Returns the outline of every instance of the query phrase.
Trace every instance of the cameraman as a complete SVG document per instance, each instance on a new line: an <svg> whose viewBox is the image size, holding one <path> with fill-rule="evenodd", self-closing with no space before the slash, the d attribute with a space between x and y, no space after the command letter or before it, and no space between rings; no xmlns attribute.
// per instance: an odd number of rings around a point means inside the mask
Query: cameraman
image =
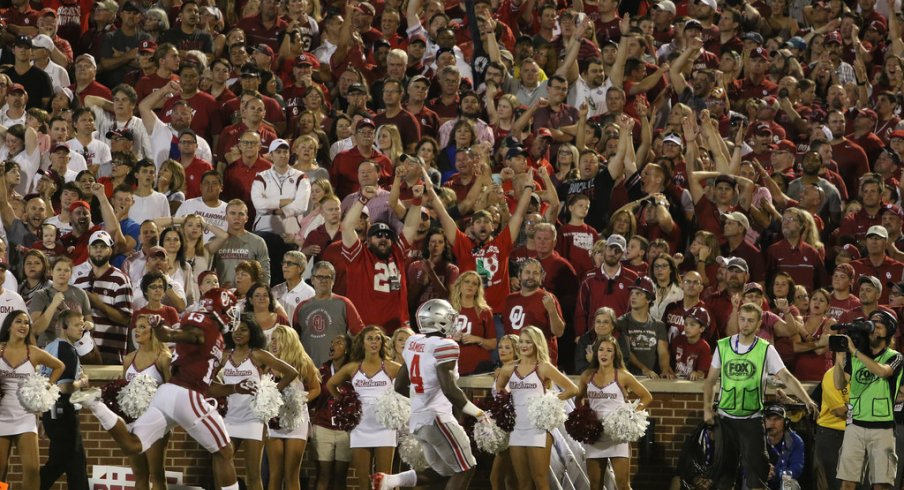
<svg viewBox="0 0 904 490"><path fill-rule="evenodd" d="M893 405L901 383L902 354L887 347L898 325L895 313L884 310L876 310L870 316L873 328L869 335L869 345L855 345L848 335L842 335L847 341L847 352L838 352L835 359L834 380L837 389L842 390L850 385L850 411L839 458L837 479L842 482L841 490L854 490L861 479L865 459L869 468L868 480L872 483L874 489L891 489L895 479L896 465Z"/></svg>
<svg viewBox="0 0 904 490"><path fill-rule="evenodd" d="M770 490L785 490L783 478L783 474L788 471L792 482L789 488L800 489L799 481L803 473L805 457L804 443L801 437L789 427L789 420L783 407L778 405L771 405L765 411L765 425L767 446L770 462L772 466L768 483Z"/></svg>

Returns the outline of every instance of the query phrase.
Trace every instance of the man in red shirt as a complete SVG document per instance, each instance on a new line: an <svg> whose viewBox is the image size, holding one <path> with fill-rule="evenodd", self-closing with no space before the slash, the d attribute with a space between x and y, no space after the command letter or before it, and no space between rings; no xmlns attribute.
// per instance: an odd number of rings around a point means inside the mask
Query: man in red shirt
<svg viewBox="0 0 904 490"><path fill-rule="evenodd" d="M866 176L861 181L859 186L862 208L854 214L847 214L842 219L837 234L842 237L854 237L861 245L865 244L867 231L873 227L882 224L882 212L884 208L882 197L884 190L884 182L874 174L865 174Z"/></svg>
<svg viewBox="0 0 904 490"><path fill-rule="evenodd" d="M866 245L867 255L862 258L851 263L858 276L872 276L877 278L885 284L900 282L904 277L904 264L888 256L886 251L888 239L888 232L882 225L871 226L866 234ZM883 288L879 301L880 304L888 305L889 288Z"/></svg>
<svg viewBox="0 0 904 490"><path fill-rule="evenodd" d="M348 195L359 190L358 173L358 167L363 161L371 160L379 164L383 169L381 177L388 178L393 174L392 163L387 157L373 148L376 125L371 119L365 118L360 120L356 126L354 136L355 146L336 155L330 167L330 180L334 187L336 195L342 200Z"/></svg>
<svg viewBox="0 0 904 490"><path fill-rule="evenodd" d="M342 256L347 266L347 296L359 311L362 320L366 325L379 324L390 335L398 328L408 326L409 312L407 301L407 279L405 273L405 261L410 243L414 240L421 217L419 212L407 212L401 237L397 237L392 228L384 223L374 223L368 228L366 246L359 238L355 228L360 224L361 212L368 201L376 195L376 186L367 186L361 190L361 195L351 207L343 220L341 228L342 240Z"/></svg>
<svg viewBox="0 0 904 490"><path fill-rule="evenodd" d="M535 185L532 181L525 181L517 206L505 228L497 236L490 236L496 226L491 214L483 209L474 213L470 225L465 232L461 232L438 197L429 179L425 178L428 194L453 253L457 260L460 271L476 271L482 278L486 293L487 304L495 311L500 312L510 291L509 282L509 257L520 232L523 219Z"/></svg>
<svg viewBox="0 0 904 490"><path fill-rule="evenodd" d="M153 57L157 65L157 70L152 74L142 78L135 87L138 94L138 101L142 100L155 90L163 87L171 81L179 81L178 75L176 74L179 69L181 59L178 51L174 45L166 43L159 45Z"/></svg>
<svg viewBox="0 0 904 490"><path fill-rule="evenodd" d="M246 130L238 141L238 145L232 147L226 155L227 166L225 172L223 199L227 201L234 199L239 199L247 203L251 203L251 187L255 177L261 172L272 167L271 163L260 155L261 136L253 130ZM252 205L249 209L249 218L246 227L250 229L249 225L254 222L255 210Z"/></svg>
<svg viewBox="0 0 904 490"><path fill-rule="evenodd" d="M629 297L630 293L629 288L633 285L637 275L633 272L621 266L621 260L627 247L627 243L623 236L616 234L611 234L606 241L606 246L603 252L603 264L584 279L579 290L574 320L576 338L582 336L593 323L595 314L598 309L605 306L612 308L619 317L630 310Z"/></svg>
<svg viewBox="0 0 904 490"><path fill-rule="evenodd" d="M501 311L505 334L519 334L521 329L526 326L534 326L540 329L546 338L549 350L550 361L553 365L557 365L558 357L558 343L557 338L564 334L565 328L561 307L555 295L545 290L541 286L545 273L539 260L530 258L523 261L519 274L519 278L521 287L519 292L509 294Z"/></svg>
<svg viewBox="0 0 904 490"><path fill-rule="evenodd" d="M770 246L767 250L767 274L770 279L779 271L784 271L792 277L797 285L801 285L811 291L825 284L825 268L824 263L817 250L802 239L804 220L800 210L796 208L789 208L784 211L782 222L782 232L784 239Z"/></svg>

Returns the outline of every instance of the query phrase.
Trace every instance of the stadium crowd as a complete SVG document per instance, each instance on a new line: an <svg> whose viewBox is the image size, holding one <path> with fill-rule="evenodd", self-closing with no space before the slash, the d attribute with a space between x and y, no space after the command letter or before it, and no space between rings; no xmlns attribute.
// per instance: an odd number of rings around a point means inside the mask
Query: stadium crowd
<svg viewBox="0 0 904 490"><path fill-rule="evenodd" d="M392 382L420 304L443 298L458 312L453 337L460 347L459 374L490 373L503 363L503 338L517 351L519 335L530 325L542 332L548 364L535 352L545 382L597 369L599 340L613 338L630 376L723 383L718 418L789 421L777 407L764 412L762 379L774 378L809 405L798 380L822 386L816 440L868 452L871 483L900 487L904 470L881 467L875 448L894 448L895 397L901 382L901 318L904 313L904 17L900 0L658 0L446 0L344 0L159 0L12 0L0 19L0 285L0 341L20 322L30 323L29 341L65 361L70 393L86 383L74 370L78 363L157 367L160 382L169 378L169 350L151 333L201 309L204 295L217 287L231 290L251 327L243 353L281 344L271 356L224 353L224 374L245 362L288 375L324 393L311 403L324 409L336 387L326 385L360 335L380 326L389 352L378 370ZM726 401L726 383L743 355L761 353L751 400ZM815 455L830 488L850 488L862 469L829 451ZM830 349L830 333L846 332L869 319L868 341ZM328 414L313 415L318 453L338 444ZM239 431L247 451L300 454L289 442L276 449ZM351 456L334 454L320 471L346 471ZM761 488L762 466L745 466L748 488ZM868 414L857 409L861 395L889 404ZM776 428L769 445L796 442ZM752 426L734 423L725 430L739 437ZM366 456L385 466L386 453L369 452ZM3 373L19 369L4 358ZM372 365L361 346L359 363ZM770 488L784 475L772 471Z"/></svg>

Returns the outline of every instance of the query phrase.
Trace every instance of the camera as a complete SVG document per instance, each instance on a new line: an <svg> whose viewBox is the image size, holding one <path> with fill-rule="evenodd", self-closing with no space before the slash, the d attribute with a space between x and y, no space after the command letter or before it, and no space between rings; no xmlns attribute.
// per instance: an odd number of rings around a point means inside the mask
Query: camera
<svg viewBox="0 0 904 490"><path fill-rule="evenodd" d="M839 323L832 326L831 329L849 337L858 351L870 352L870 335L874 329L874 325L872 321L864 319L857 319L848 323ZM847 352L849 351L846 339L838 335L831 335L829 341L829 347L832 352Z"/></svg>

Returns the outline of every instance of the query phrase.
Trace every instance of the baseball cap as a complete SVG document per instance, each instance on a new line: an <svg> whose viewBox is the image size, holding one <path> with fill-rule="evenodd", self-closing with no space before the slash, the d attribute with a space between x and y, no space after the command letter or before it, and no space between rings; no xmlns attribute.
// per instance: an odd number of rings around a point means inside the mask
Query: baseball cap
<svg viewBox="0 0 904 490"><path fill-rule="evenodd" d="M360 120L359 121L356 126L356 130L359 129L364 126L368 126L372 128L376 128L374 121L369 118L364 118Z"/></svg>
<svg viewBox="0 0 904 490"><path fill-rule="evenodd" d="M157 43L151 40L144 40L139 43L138 50L139 53L143 52L148 53L152 53L156 52L157 47Z"/></svg>
<svg viewBox="0 0 904 490"><path fill-rule="evenodd" d="M522 147L514 147L509 149L506 153L506 159L514 158L520 156L527 156L528 152Z"/></svg>
<svg viewBox="0 0 904 490"><path fill-rule="evenodd" d="M858 279L858 285L863 285L864 283L868 283L875 288L878 292L882 293L882 285L878 278L874 276L868 275L861 275Z"/></svg>
<svg viewBox="0 0 904 490"><path fill-rule="evenodd" d="M876 235L888 240L888 233L887 229L883 226L879 225L873 225L867 230L866 236L868 237L872 235Z"/></svg>
<svg viewBox="0 0 904 490"><path fill-rule="evenodd" d="M708 311L704 308L699 306L694 306L685 314L685 318L693 318L705 328L708 328L710 323L710 315Z"/></svg>
<svg viewBox="0 0 904 490"><path fill-rule="evenodd" d="M383 233L389 234L389 239L395 240L396 234L394 230L389 226L387 224L378 222L370 226L367 233L368 238L378 234Z"/></svg>
<svg viewBox="0 0 904 490"><path fill-rule="evenodd" d="M683 141L680 135L673 133L667 133L663 139L663 143L670 142L683 147Z"/></svg>
<svg viewBox="0 0 904 490"><path fill-rule="evenodd" d="M32 41L33 48L37 48L46 49L49 51L53 50L55 46L53 40L48 36L44 34L36 35Z"/></svg>
<svg viewBox="0 0 904 490"><path fill-rule="evenodd" d="M168 258L168 254L163 247L158 245L159 246L153 246L148 250L147 257L155 257L159 256L164 258Z"/></svg>
<svg viewBox="0 0 904 490"><path fill-rule="evenodd" d="M622 235L618 234L611 234L606 241L606 247L613 246L618 248L623 251L626 249L627 244L625 239Z"/></svg>
<svg viewBox="0 0 904 490"><path fill-rule="evenodd" d="M730 220L739 223L746 229L750 229L750 225L749 220L743 213L736 211L729 213L725 214L724 217L726 220Z"/></svg>
<svg viewBox="0 0 904 490"><path fill-rule="evenodd" d="M649 277L645 276L639 276L635 281L633 285L629 286L629 290L640 290L646 293L648 296L655 297L655 287L653 281Z"/></svg>
<svg viewBox="0 0 904 490"><path fill-rule="evenodd" d="M655 10L661 10L666 11L674 15L676 14L676 7L674 3L670 0L662 0L654 5L653 8Z"/></svg>
<svg viewBox="0 0 904 490"><path fill-rule="evenodd" d="M113 247L114 243L112 238L109 233L103 230L98 230L91 234L88 244L92 245L98 241L100 241L109 247ZM70 209L73 208L71 204Z"/></svg>
<svg viewBox="0 0 904 490"><path fill-rule="evenodd" d="M287 148L291 148L290 144L284 139L274 139L270 144L268 149L268 153L271 153L280 148L284 146Z"/></svg>

